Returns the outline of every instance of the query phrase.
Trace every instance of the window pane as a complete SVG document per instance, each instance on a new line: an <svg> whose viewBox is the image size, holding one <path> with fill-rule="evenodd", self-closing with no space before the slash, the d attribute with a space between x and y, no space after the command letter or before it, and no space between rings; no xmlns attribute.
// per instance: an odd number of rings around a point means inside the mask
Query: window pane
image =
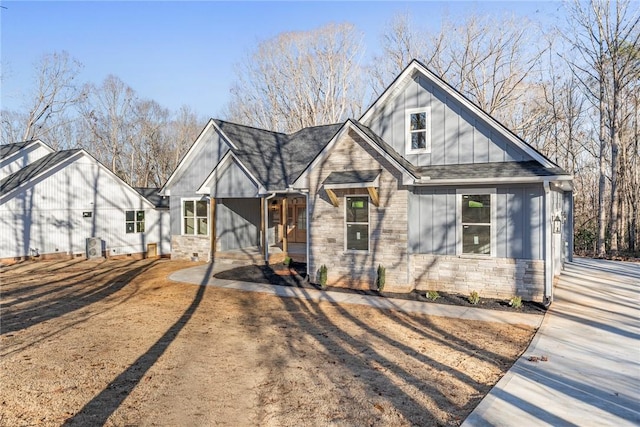
<svg viewBox="0 0 640 427"><path fill-rule="evenodd" d="M134 223L132 222L127 222L126 225L126 233L134 233Z"/></svg>
<svg viewBox="0 0 640 427"><path fill-rule="evenodd" d="M199 217L206 217L207 215L207 205L208 205L207 201L196 201L196 215Z"/></svg>
<svg viewBox="0 0 640 427"><path fill-rule="evenodd" d="M197 234L200 235L206 235L208 230L207 223L207 219L205 218L198 218L197 221L198 227Z"/></svg>
<svg viewBox="0 0 640 427"><path fill-rule="evenodd" d="M485 223L489 224L491 221L491 208L490 204L491 196L487 194L483 195L462 195L462 223Z"/></svg>
<svg viewBox="0 0 640 427"><path fill-rule="evenodd" d="M188 217L193 217L194 215L194 201L184 201L183 206L183 216Z"/></svg>
<svg viewBox="0 0 640 427"><path fill-rule="evenodd" d="M465 225L463 228L463 253L474 254L485 254L489 255L491 246L490 237L490 226L480 225Z"/></svg>
<svg viewBox="0 0 640 427"><path fill-rule="evenodd" d="M368 224L347 224L347 250L368 250Z"/></svg>
<svg viewBox="0 0 640 427"><path fill-rule="evenodd" d="M185 218L184 221L184 230L185 234L194 234L194 218Z"/></svg>
<svg viewBox="0 0 640 427"><path fill-rule="evenodd" d="M126 211L126 221L134 221L134 211Z"/></svg>
<svg viewBox="0 0 640 427"><path fill-rule="evenodd" d="M411 114L410 123L410 127L411 131L418 130L422 130L426 129L426 112L422 112L420 113Z"/></svg>
<svg viewBox="0 0 640 427"><path fill-rule="evenodd" d="M137 211L136 214L136 221L144 221L145 217L145 212L143 211Z"/></svg>
<svg viewBox="0 0 640 427"><path fill-rule="evenodd" d="M425 149L426 147L426 132L413 132L411 135L411 148L414 149Z"/></svg>
<svg viewBox="0 0 640 427"><path fill-rule="evenodd" d="M368 222L368 197L347 197L347 215L346 222Z"/></svg>
<svg viewBox="0 0 640 427"><path fill-rule="evenodd" d="M145 230L145 223L143 222L136 222L136 231L139 232L144 232Z"/></svg>

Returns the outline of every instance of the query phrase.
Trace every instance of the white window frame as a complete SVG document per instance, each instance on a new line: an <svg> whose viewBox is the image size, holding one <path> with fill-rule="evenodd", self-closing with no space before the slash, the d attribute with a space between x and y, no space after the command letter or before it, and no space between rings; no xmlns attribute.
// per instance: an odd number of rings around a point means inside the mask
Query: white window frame
<svg viewBox="0 0 640 427"><path fill-rule="evenodd" d="M369 194L349 194L344 196L343 204L344 206L344 251L348 253L368 253L370 250L371 222L370 221L371 202ZM361 222L347 222L347 198L352 198L350 197L367 198L367 249L365 250L352 249L348 249L347 244L347 232L348 224L366 224Z"/></svg>
<svg viewBox="0 0 640 427"><path fill-rule="evenodd" d="M497 214L496 195L497 193L496 188L470 188L466 189L456 189L456 229L457 231L456 252L458 256L469 257L496 257L497 247L497 235L496 224ZM490 214L490 254L481 254L463 253L463 246L462 201L463 195L485 195L490 194L491 213Z"/></svg>
<svg viewBox="0 0 640 427"><path fill-rule="evenodd" d="M425 107L406 109L405 124L406 152L409 154L431 153L431 110L429 105ZM411 114L425 113L426 117L425 124L425 130L415 131L411 131ZM425 132L425 148L419 149L412 149L411 134L416 132Z"/></svg>
<svg viewBox="0 0 640 427"><path fill-rule="evenodd" d="M209 236L210 232L211 223L210 222L210 204L208 199L205 199L196 197L194 198L181 198L180 205L181 235L190 236L203 236L201 237ZM192 234L187 234L185 231L185 226L184 203L187 201L202 201L206 202L207 210L206 218L207 220L206 234L198 234L195 232ZM199 218L197 215L197 209L194 203L194 231L198 230L197 229L197 218Z"/></svg>

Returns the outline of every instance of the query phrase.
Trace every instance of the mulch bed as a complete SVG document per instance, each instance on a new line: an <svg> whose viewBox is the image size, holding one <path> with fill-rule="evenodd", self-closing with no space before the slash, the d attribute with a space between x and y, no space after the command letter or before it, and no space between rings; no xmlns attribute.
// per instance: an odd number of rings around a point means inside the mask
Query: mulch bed
<svg viewBox="0 0 640 427"><path fill-rule="evenodd" d="M330 291L399 299L418 301L435 304L453 305L504 311L515 311L532 314L542 314L546 312L546 308L542 303L522 300L522 307L517 309L510 307L507 300L503 300L488 298L482 298L478 304L473 305L467 300L468 296L464 295L438 292L439 296L435 301L428 299L425 291L415 290L409 293L380 292L375 290L362 290L328 286L325 290ZM306 263L292 262L289 267L281 264L267 265L255 265L241 266L214 274L217 279L234 280L320 290L320 285L312 283L307 280Z"/></svg>

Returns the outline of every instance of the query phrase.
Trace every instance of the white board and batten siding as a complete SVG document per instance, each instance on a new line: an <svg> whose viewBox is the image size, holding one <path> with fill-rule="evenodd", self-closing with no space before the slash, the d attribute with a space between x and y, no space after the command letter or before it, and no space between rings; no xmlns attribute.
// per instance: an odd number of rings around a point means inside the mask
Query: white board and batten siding
<svg viewBox="0 0 640 427"><path fill-rule="evenodd" d="M132 188L117 178L90 156L83 154L63 167L52 170L40 179L25 185L17 194L0 204L0 258L20 257L30 255L30 250L37 248L40 254L58 254L75 255L86 253L86 238L97 237L104 241L104 247L110 256L147 252L147 244L157 244L158 255L170 254L169 211L156 208ZM145 233L126 233L126 220L125 213L129 210L145 210Z"/></svg>

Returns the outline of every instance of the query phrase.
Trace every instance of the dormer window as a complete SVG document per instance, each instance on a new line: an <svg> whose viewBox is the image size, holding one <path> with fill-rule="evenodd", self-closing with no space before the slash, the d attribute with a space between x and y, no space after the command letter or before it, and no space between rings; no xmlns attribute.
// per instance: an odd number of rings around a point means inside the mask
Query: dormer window
<svg viewBox="0 0 640 427"><path fill-rule="evenodd" d="M406 149L407 153L430 153L431 149L430 133L430 109L427 107L424 108L414 109L407 111L406 125L407 133L407 145Z"/></svg>

